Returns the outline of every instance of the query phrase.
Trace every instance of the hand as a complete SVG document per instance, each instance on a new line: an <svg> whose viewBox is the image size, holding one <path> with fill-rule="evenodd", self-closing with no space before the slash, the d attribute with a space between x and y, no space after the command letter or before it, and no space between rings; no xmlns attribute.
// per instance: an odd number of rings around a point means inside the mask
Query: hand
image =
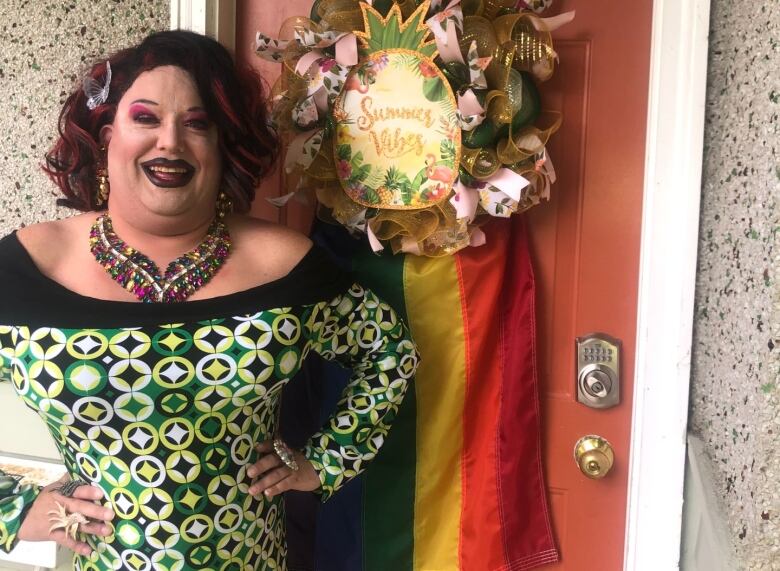
<svg viewBox="0 0 780 571"><path fill-rule="evenodd" d="M256 450L263 456L248 468L247 475L254 480L249 489L249 493L254 496L264 493L267 497L272 497L289 490L312 491L318 489L321 485L319 477L312 465L300 451L292 451L299 469L294 471L285 465L274 451L272 441L266 440L256 446ZM261 474L261 478L255 479Z"/></svg>
<svg viewBox="0 0 780 571"><path fill-rule="evenodd" d="M64 546L83 556L89 556L92 552L92 548L86 543L68 536L63 529L49 530L52 525L51 517L48 512L58 510L57 502L64 506L68 513L79 512L88 518L91 522L79 526L79 531L87 534L105 537L113 533L111 526L106 523L113 519L115 513L110 509L93 503L104 498L104 492L96 486L86 485L78 487L71 498L62 495L54 490L69 480L67 473L60 480L49 485L42 489L30 508L18 532L18 539L29 541L41 541L52 540L59 544Z"/></svg>

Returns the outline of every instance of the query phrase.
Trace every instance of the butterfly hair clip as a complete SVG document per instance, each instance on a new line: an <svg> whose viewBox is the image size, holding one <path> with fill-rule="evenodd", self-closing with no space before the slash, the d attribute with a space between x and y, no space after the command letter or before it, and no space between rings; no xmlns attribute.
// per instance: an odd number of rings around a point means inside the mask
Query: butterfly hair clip
<svg viewBox="0 0 780 571"><path fill-rule="evenodd" d="M83 91L87 98L86 104L89 109L93 110L99 105L105 103L108 97L110 84L112 75L110 63L107 59L106 64L106 69L105 84L101 85L98 81L89 76L84 79L83 86Z"/></svg>

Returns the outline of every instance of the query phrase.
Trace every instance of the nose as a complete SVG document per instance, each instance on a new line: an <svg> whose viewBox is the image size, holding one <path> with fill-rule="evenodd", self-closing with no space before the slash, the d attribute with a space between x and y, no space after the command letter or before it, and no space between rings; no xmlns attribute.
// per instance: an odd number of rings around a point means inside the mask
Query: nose
<svg viewBox="0 0 780 571"><path fill-rule="evenodd" d="M157 146L158 150L162 150L172 152L177 152L181 151L181 135L179 131L179 125L174 121L168 121L161 124L158 134Z"/></svg>

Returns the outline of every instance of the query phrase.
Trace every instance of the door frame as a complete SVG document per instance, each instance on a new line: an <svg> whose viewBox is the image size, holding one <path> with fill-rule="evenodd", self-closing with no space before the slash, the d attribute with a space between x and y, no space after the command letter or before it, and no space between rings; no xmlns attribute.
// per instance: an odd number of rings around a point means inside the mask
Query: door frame
<svg viewBox="0 0 780 571"><path fill-rule="evenodd" d="M651 51L637 318L637 336L624 561L624 571L663 571L679 569L687 424L702 171L710 0L654 0ZM171 0L171 27L190 29L211 35L233 50L235 39L235 0ZM652 359L651 355L664 355L663 359Z"/></svg>
<svg viewBox="0 0 780 571"><path fill-rule="evenodd" d="M683 492L698 244L708 53L710 0L654 0L653 13L644 188L637 317L637 336L624 563L624 571L665 571L679 568L683 503Z"/></svg>

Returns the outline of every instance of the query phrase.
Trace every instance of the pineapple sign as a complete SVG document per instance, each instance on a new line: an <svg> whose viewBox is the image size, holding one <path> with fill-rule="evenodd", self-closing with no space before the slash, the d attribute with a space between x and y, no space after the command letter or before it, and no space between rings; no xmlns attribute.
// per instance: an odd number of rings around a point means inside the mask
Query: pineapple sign
<svg viewBox="0 0 780 571"><path fill-rule="evenodd" d="M334 151L338 177L343 189L352 200L367 207L397 210L409 210L429 207L448 198L457 177L460 158L460 130L455 97L447 80L431 59L436 53L435 43L423 41L428 31L423 21L427 4L401 23L401 12L396 5L385 18L370 6L362 4L366 32L357 34L363 45L364 56L347 78L342 92L335 102L333 112L335 126Z"/></svg>

